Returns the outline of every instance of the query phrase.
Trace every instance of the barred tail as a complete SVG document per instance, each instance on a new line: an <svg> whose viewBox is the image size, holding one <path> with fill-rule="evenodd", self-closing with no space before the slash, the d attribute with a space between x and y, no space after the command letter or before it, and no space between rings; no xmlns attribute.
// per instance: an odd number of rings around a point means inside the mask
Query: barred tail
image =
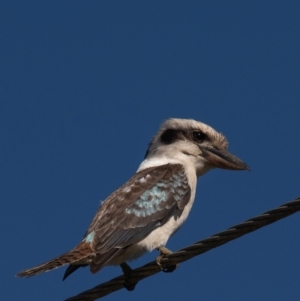
<svg viewBox="0 0 300 301"><path fill-rule="evenodd" d="M47 262L32 268L25 270L22 271L15 276L20 277L29 277L45 272L52 270L65 265L74 263L75 262L80 261L94 254L93 250L91 249L90 244L84 243L86 242L81 242L79 245L70 251L61 255Z"/></svg>

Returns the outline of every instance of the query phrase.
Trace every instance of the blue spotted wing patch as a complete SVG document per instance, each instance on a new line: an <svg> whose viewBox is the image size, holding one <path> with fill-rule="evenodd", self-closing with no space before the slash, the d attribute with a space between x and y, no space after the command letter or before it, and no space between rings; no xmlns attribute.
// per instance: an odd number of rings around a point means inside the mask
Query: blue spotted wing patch
<svg viewBox="0 0 300 301"><path fill-rule="evenodd" d="M176 174L171 175L168 179L162 179L155 184L151 189L145 191L130 207L125 209L126 214L133 214L139 217L143 217L145 218L154 214L158 211L166 210L170 210L178 201L182 200L188 189L188 184L184 183L185 175L183 171L180 171Z"/></svg>

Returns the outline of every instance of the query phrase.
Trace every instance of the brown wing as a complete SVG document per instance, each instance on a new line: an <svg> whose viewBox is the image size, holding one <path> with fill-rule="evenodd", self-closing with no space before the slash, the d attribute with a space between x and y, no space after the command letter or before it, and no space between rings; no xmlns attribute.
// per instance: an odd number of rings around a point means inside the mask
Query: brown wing
<svg viewBox="0 0 300 301"><path fill-rule="evenodd" d="M167 164L161 166L151 167L138 172L127 182L107 198L98 211L89 228L85 236L84 241L92 243L92 248L99 254L103 254L114 248L123 248L127 246L140 241L155 229L161 226L168 221L171 216L177 211L176 215L180 214L189 200L191 191L188 182L183 166L180 164Z"/></svg>

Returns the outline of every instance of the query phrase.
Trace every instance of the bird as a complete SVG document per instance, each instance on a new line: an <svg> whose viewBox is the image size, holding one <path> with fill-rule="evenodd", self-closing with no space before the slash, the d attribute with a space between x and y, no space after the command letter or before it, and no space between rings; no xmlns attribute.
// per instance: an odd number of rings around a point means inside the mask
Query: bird
<svg viewBox="0 0 300 301"><path fill-rule="evenodd" d="M104 266L120 265L125 277L129 274L131 269L127 262L135 259L150 251L157 249L160 253L156 260L165 272L172 271L177 267L171 266L162 266L160 261L166 255L172 252L166 248L167 241L182 225L188 217L195 199L197 179L212 169L217 168L232 170L250 170L248 165L228 151L228 142L225 136L204 123L191 119L170 118L163 122L159 129L150 142L143 161L134 175L123 185L107 197L102 203L80 243L73 249L49 261L35 267L21 271L15 276L22 277L30 277L62 266L69 265L64 275L63 280L80 267L89 266L91 273L99 272ZM132 291L134 284L126 283L127 289Z"/></svg>

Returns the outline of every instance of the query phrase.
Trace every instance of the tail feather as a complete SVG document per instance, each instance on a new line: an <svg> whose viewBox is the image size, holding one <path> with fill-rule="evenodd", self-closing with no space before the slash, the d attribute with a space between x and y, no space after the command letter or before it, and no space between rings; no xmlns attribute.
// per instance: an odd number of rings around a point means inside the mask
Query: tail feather
<svg viewBox="0 0 300 301"><path fill-rule="evenodd" d="M20 277L29 277L45 272L52 270L65 265L74 263L80 261L81 261L94 254L94 251L91 249L90 244L83 242L82 241L79 245L72 250L57 257L47 262L32 268L25 270L22 271L15 276Z"/></svg>
<svg viewBox="0 0 300 301"><path fill-rule="evenodd" d="M116 257L119 253L123 251L123 249L113 249L103 254L95 254L93 258L89 263L89 264L70 264L68 268L67 268L63 277L63 281L80 267L85 267L90 264L90 272L95 273L99 271L111 260Z"/></svg>

